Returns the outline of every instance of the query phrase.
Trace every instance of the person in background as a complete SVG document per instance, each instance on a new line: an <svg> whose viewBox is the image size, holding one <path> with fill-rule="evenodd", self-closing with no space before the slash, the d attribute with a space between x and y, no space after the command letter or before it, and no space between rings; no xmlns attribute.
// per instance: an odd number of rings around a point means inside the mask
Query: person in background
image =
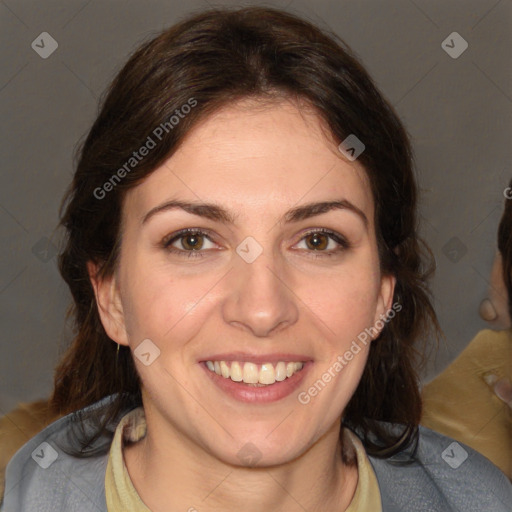
<svg viewBox="0 0 512 512"><path fill-rule="evenodd" d="M422 424L457 440L479 451L497 466L512 480L512 322L512 200L505 194L507 199L498 230L498 248L491 273L489 296L481 302L479 313L494 328L481 330L460 355L437 377L422 389L423 405ZM512 190L512 182L506 190Z"/></svg>

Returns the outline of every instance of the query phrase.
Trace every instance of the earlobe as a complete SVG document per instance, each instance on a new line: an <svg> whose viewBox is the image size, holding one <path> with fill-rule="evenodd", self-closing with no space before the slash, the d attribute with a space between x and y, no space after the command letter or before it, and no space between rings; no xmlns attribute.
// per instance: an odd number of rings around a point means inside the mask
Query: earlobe
<svg viewBox="0 0 512 512"><path fill-rule="evenodd" d="M392 307L393 303L394 291L396 283L396 277L393 275L388 275L382 277L383 282L381 288L381 293L382 293L385 310L384 312L387 313Z"/></svg>
<svg viewBox="0 0 512 512"><path fill-rule="evenodd" d="M96 264L89 260L87 267L90 279L95 295L99 315L103 326L108 336L117 343L124 345L128 345L128 339L125 326L124 315L117 281L115 273L107 277L100 277L98 274L98 268Z"/></svg>
<svg viewBox="0 0 512 512"><path fill-rule="evenodd" d="M388 312L392 309L392 305L396 280L395 276L391 275L383 275L381 278L381 285L379 294L374 322L375 327L380 333L384 327Z"/></svg>

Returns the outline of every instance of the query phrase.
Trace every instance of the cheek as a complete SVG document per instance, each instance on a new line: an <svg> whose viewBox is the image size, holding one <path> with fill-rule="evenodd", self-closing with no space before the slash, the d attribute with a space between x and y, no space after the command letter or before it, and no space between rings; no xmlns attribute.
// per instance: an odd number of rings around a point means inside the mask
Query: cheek
<svg viewBox="0 0 512 512"><path fill-rule="evenodd" d="M126 327L131 339L131 343L135 344L145 338L153 339L157 342L172 337L176 340L176 333L200 324L197 317L205 315L205 311L209 310L207 297L208 293L213 287L218 278L205 274L183 277L169 272L169 269L156 266L140 265L135 261L127 264L126 268L131 268L123 277L125 284L123 298L123 304ZM188 337L193 335L187 332Z"/></svg>
<svg viewBox="0 0 512 512"><path fill-rule="evenodd" d="M303 288L298 294L311 312L325 323L326 334L330 337L334 336L336 340L344 340L358 334L367 327L371 326L374 321L378 298L379 286L377 273L368 268L362 270L348 269L327 276L317 277L312 281L305 282Z"/></svg>
<svg viewBox="0 0 512 512"><path fill-rule="evenodd" d="M194 336L214 313L214 308L223 306L218 301L227 300L235 287L229 280L234 278L223 270L203 270L194 274L189 271L183 275L176 267L171 272L168 266L148 263L135 255L124 259L121 278L124 285L122 296L126 328L132 345L138 344L142 339L149 338L161 346L166 340L173 339L173 346L183 344ZM298 321L313 325L339 350L343 348L338 345L348 342L373 322L378 291L378 269L370 251L355 255L337 269L326 272L291 272L287 277L288 284L292 292L288 300L295 301L301 313Z"/></svg>

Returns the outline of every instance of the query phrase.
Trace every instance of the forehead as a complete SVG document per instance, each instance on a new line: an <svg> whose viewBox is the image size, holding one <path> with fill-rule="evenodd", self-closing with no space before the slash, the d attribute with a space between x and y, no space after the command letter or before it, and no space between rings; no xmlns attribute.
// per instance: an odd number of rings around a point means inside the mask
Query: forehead
<svg viewBox="0 0 512 512"><path fill-rule="evenodd" d="M128 192L125 202L126 213L139 217L157 205L172 198L212 202L227 205L242 218L271 217L282 213L284 209L303 203L339 199L349 200L365 213L370 222L373 217L373 199L366 171L357 161L351 162L342 157L321 118L310 109L299 109L296 104L286 101L269 105L250 100L243 100L227 106L201 121L188 133L177 151L139 185Z"/></svg>

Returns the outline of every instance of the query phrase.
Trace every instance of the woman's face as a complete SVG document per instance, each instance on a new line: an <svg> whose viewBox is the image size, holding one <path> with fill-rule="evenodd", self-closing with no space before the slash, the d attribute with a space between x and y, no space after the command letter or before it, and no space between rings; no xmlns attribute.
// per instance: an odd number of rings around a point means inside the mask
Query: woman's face
<svg viewBox="0 0 512 512"><path fill-rule="evenodd" d="M191 131L178 151L140 185L128 192L123 207L123 236L118 269L113 279L101 282L97 291L103 323L111 339L130 346L141 379L149 434L180 440L190 447L234 465L279 464L296 458L327 433L338 435L340 417L358 384L366 362L370 337L365 329L383 326L381 319L391 305L395 279L380 274L374 223L374 206L368 179L360 163L346 161L333 143L326 139L317 115L300 113L291 102L262 107L246 101L222 109ZM178 235L185 228L192 233Z"/></svg>

